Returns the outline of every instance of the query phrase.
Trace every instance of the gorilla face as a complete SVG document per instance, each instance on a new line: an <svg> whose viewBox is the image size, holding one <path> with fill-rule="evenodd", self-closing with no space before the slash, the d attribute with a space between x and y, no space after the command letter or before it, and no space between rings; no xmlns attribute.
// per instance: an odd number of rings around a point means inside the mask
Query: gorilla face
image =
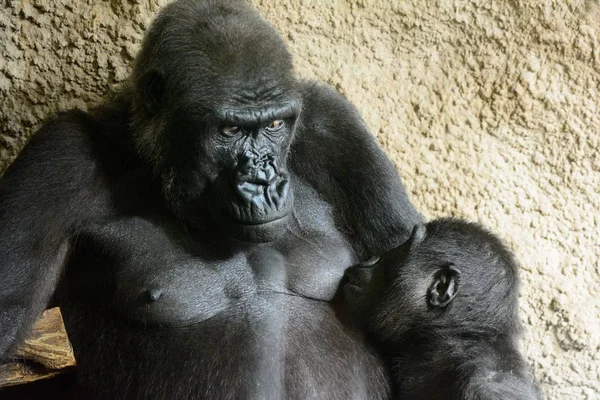
<svg viewBox="0 0 600 400"><path fill-rule="evenodd" d="M262 241L272 240L285 225L287 217L293 207L293 192L289 174L286 167L286 159L292 137L297 111L293 104L283 104L252 112L245 108L228 110L222 114L212 126L212 133L208 135L211 139L203 148L206 153L215 152L217 159L221 161L222 166L210 188L209 207L224 225L240 238Z"/></svg>
<svg viewBox="0 0 600 400"><path fill-rule="evenodd" d="M271 241L285 229L287 217L293 208L292 182L286 166L288 153L301 105L296 87L290 55L280 36L248 5L227 6L231 2L223 1L218 8L189 0L172 4L164 10L149 31L137 60L131 84L134 95L133 125L136 145L141 156L149 163L160 182L167 206L180 218L198 229L210 223L225 232L246 241ZM246 26L253 26L252 36L245 31Z"/></svg>

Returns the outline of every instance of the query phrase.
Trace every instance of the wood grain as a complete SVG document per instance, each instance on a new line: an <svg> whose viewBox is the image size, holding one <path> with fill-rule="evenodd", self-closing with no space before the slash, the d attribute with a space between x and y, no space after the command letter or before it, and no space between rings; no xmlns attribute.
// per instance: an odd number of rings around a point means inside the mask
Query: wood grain
<svg viewBox="0 0 600 400"><path fill-rule="evenodd" d="M15 356L16 362L0 365L0 387L12 386L47 378L70 371L77 365L59 308L52 308L43 312L25 341L19 348Z"/></svg>

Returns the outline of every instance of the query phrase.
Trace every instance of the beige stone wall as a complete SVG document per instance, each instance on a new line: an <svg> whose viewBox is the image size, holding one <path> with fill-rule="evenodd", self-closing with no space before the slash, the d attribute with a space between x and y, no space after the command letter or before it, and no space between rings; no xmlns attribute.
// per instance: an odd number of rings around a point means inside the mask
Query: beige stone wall
<svg viewBox="0 0 600 400"><path fill-rule="evenodd" d="M356 104L387 153L395 161L415 204L428 217L452 214L477 220L494 229L510 243L522 265L522 317L528 330L523 349L550 399L600 399L600 36L600 14L597 0L423 0L399 1L254 0L258 7L280 30L291 46L300 76L319 78L335 86ZM0 171L6 166L43 119L54 111L96 103L109 88L123 81L148 21L166 0L6 0L0 4Z"/></svg>

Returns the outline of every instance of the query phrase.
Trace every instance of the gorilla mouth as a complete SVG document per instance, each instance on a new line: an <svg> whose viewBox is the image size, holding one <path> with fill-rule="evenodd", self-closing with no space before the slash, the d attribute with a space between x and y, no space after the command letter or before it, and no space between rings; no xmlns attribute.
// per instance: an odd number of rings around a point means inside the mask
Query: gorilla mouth
<svg viewBox="0 0 600 400"><path fill-rule="evenodd" d="M357 289L362 289L363 286L368 285L372 278L373 270L378 267L378 264L381 259L381 256L372 256L371 258L351 267L346 270L343 280L344 285Z"/></svg>
<svg viewBox="0 0 600 400"><path fill-rule="evenodd" d="M346 272L346 273L342 280L341 284L347 287L351 287L357 289L361 289L363 285L363 281L357 276L351 268Z"/></svg>
<svg viewBox="0 0 600 400"><path fill-rule="evenodd" d="M292 209L293 201L293 191L291 190L290 183L287 177L279 177L268 184L257 183L248 181L238 182L234 189L234 200L227 208L226 213L233 222L240 225L249 226L265 226L269 224L274 224L286 218Z"/></svg>
<svg viewBox="0 0 600 400"><path fill-rule="evenodd" d="M243 201L238 197L222 212L221 216L230 235L244 241L255 242L269 242L275 240L283 234L287 226L288 218L293 208L293 190L286 190L285 195L281 197L281 201L277 203L269 201L268 197L258 194L253 196L249 201Z"/></svg>
<svg viewBox="0 0 600 400"><path fill-rule="evenodd" d="M243 159L238 168L232 172L224 171L215 181L207 199L213 214L210 218L218 225L225 234L244 241L259 242L272 241L285 232L289 214L293 211L294 197L290 175L277 166L275 162L265 162L247 157Z"/></svg>

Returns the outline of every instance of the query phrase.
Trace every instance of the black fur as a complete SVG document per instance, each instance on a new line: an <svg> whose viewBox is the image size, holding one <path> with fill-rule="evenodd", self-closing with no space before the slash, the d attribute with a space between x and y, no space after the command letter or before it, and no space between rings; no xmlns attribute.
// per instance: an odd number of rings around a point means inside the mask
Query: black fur
<svg viewBox="0 0 600 400"><path fill-rule="evenodd" d="M87 113L76 111L60 114L37 133L0 181L0 355L7 359L40 312L49 304L61 306L79 365L72 395L78 398L128 399L217 398L386 398L389 391L384 364L359 333L343 324L343 311L333 300L344 269L371 254L387 250L405 241L421 218L410 203L393 164L380 149L352 105L333 90L317 83L298 81L293 74L290 55L279 34L243 1L181 0L165 7L149 30L129 81L103 105Z"/></svg>
<svg viewBox="0 0 600 400"><path fill-rule="evenodd" d="M518 275L517 266L512 254L497 237L477 224L451 219L439 219L424 225L416 225L408 242L374 260L352 267L347 271L344 289L349 308L356 323L366 328L390 363L395 394L398 399L530 400L539 399L539 393L518 350L518 340L521 329L518 314Z"/></svg>

